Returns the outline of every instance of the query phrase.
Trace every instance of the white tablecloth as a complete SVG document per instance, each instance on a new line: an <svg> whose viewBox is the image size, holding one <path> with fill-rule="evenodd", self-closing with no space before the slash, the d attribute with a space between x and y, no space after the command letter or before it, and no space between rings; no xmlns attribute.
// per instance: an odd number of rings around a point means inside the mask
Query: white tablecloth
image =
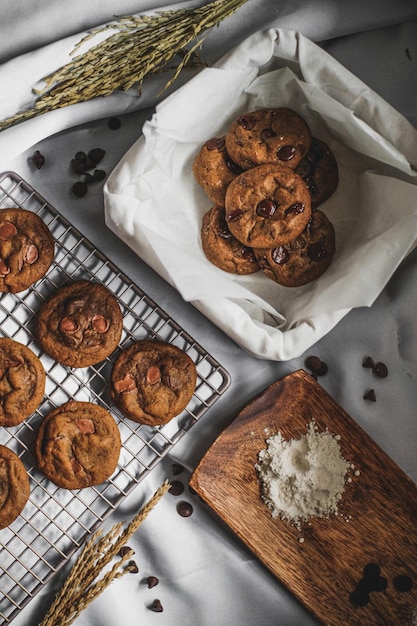
<svg viewBox="0 0 417 626"><path fill-rule="evenodd" d="M140 135L143 123L151 117L156 99L145 87L143 96L116 97L36 122L14 132L0 133L0 169L12 169L25 178L158 303L229 370L233 383L225 395L105 523L106 530L116 521L130 519L166 477L172 478L171 463L176 460L188 468L179 477L184 483L213 440L230 421L239 409L272 381L303 366L305 355L283 362L260 360L246 353L146 265L105 226L102 187L94 187L84 199L74 198L70 192L69 160L77 150L98 146L106 149L106 167L110 172ZM156 624L202 626L314 625L316 621L284 588L196 496L186 491L186 497L194 506L193 516L183 519L176 511L177 498L167 493L131 542L140 571L112 584L76 621L77 626L131 626ZM417 284L417 255L415 251L405 259L373 306L353 310L311 350L329 365L328 374L320 380L323 386L399 465L416 482L417 476L415 407L417 403L417 333L415 319ZM203 47L206 60L212 63L255 31L269 27L295 29L324 48L417 127L417 5L409 0L390 1L282 0L250 0L238 12L210 33ZM160 6L155 0L84 2L6 0L2 5L0 116L27 95L26 87L44 75L44 68L60 62L86 29L112 19L115 14L135 13ZM68 570L63 571L41 591L13 622L18 626L34 626L41 619ZM389 378L375 381L377 403L362 400L367 386L362 361L368 354L389 366ZM47 164L40 170L34 169L29 159L36 147L46 156ZM121 116L121 130L108 132L107 117L113 113ZM154 613L147 608L156 596L162 602L164 613ZM150 574L159 577L159 585L150 591L143 580Z"/></svg>

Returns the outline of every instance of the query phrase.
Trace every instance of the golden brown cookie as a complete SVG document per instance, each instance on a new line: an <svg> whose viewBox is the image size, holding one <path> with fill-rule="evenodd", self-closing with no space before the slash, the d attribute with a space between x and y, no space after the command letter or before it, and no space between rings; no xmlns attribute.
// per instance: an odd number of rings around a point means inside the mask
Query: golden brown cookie
<svg viewBox="0 0 417 626"><path fill-rule="evenodd" d="M148 340L143 340L134 343L120 353L112 369L110 390L111 398L124 416L134 421L153 426L164 424L183 411L191 399L195 390L197 377L195 364L187 354L176 346L163 342Z"/></svg>
<svg viewBox="0 0 417 626"><path fill-rule="evenodd" d="M242 170L237 164L233 162L225 149L225 137L216 137L208 140L203 146L195 158L193 164L193 171L195 179L199 185L203 188L209 198L217 205L224 207L226 189L229 184Z"/></svg>
<svg viewBox="0 0 417 626"><path fill-rule="evenodd" d="M243 244L250 247L268 248L283 244L297 237L305 228L310 218L311 212L311 198L304 181L292 170L282 165L276 164L264 164L243 172L230 183L226 195L226 220L232 234Z"/></svg>
<svg viewBox="0 0 417 626"><path fill-rule="evenodd" d="M264 108L248 112L238 118L230 127L225 140L226 150L234 162L245 170L264 163L281 163L292 169L296 167L307 152L311 143L311 133L309 127L303 118L296 112L291 109L284 108Z"/></svg>
<svg viewBox="0 0 417 626"><path fill-rule="evenodd" d="M43 349L53 358L59 362L70 367L84 367L96 364L111 354L115 349L120 341L123 325L123 319L121 310L116 298L107 288L100 284L84 280L80 280L65 286L58 290L40 309L37 319L37 335Z"/></svg>
<svg viewBox="0 0 417 626"><path fill-rule="evenodd" d="M35 445L35 457L38 468L46 477L60 487L72 490L100 484L107 480L115 471L121 450L121 439L119 429L112 415L102 407L93 403L77 401L70 401L53 410L42 420L36 436Z"/></svg>
<svg viewBox="0 0 417 626"><path fill-rule="evenodd" d="M23 463L19 457L11 450L4 445L0 445L0 529L7 527L19 516L26 504L30 494L30 488L28 475Z"/></svg>
<svg viewBox="0 0 417 626"><path fill-rule="evenodd" d="M231 233L226 222L224 209L218 206L214 206L203 216L201 232L201 241L203 250L208 260L221 269L227 272L242 275L252 274L260 269L258 262L253 252L252 248L246 246L237 240Z"/></svg>
<svg viewBox="0 0 417 626"><path fill-rule="evenodd" d="M31 349L11 339L5 338L0 338L0 426L10 427L19 424L37 409L43 397L45 388L45 372L41 362Z"/></svg>
<svg viewBox="0 0 417 626"><path fill-rule="evenodd" d="M16 293L25 290L46 274L54 258L54 238L43 220L36 214L31 211L18 208L10 208L8 209L0 209L0 292L7 292Z"/></svg>
<svg viewBox="0 0 417 626"><path fill-rule="evenodd" d="M298 165L295 170L303 179L311 195L312 208L316 208L330 197L336 190L338 185L339 179L338 167L337 162L332 152L326 143L314 137L312 143L308 152Z"/></svg>
<svg viewBox="0 0 417 626"><path fill-rule="evenodd" d="M261 268L268 277L280 284L287 287L299 287L319 278L330 266L335 250L335 233L333 225L323 212L315 210L308 225L302 234L292 241L270 249L254 249Z"/></svg>

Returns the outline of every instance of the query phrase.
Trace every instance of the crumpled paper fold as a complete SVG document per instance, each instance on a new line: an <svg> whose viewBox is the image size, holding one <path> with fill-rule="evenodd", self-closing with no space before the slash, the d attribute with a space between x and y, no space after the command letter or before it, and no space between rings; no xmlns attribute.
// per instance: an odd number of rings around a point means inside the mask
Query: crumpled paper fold
<svg viewBox="0 0 417 626"><path fill-rule="evenodd" d="M107 225L146 262L179 291L183 298L191 303L247 351L256 357L281 361L299 356L326 334L354 307L371 306L405 256L415 247L417 240L417 131L395 110L318 46L297 32L280 29L271 29L253 35L225 56L213 67L205 69L157 106L154 116L144 125L142 134L111 174L105 186L105 216ZM222 271L209 263L202 252L200 234L202 216L213 205L193 179L192 161L204 142L211 137L223 135L234 119L244 112L258 108L287 106L296 110L305 118L315 136L327 142L338 160L340 181L336 193L320 207L334 224L336 232L336 254L328 271L313 283L297 289L281 287L259 272L248 276L236 276Z"/></svg>

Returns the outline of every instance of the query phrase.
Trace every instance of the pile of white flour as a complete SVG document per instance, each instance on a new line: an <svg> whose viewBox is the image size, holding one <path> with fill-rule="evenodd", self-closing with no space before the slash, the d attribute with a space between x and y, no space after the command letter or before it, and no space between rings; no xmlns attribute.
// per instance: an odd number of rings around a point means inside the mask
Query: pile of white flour
<svg viewBox="0 0 417 626"><path fill-rule="evenodd" d="M266 440L267 448L260 451L256 467L261 485L262 498L271 510L272 517L279 517L289 520L298 527L310 517L321 517L336 513L345 487L346 475L351 466L341 455L339 444L340 437L327 431L319 432L315 422L310 422L306 433L299 439L285 440L279 432Z"/></svg>

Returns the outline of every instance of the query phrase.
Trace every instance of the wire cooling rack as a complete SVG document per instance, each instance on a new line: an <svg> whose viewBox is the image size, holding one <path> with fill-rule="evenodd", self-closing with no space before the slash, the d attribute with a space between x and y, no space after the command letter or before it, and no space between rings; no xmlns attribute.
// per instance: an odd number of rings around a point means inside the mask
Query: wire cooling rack
<svg viewBox="0 0 417 626"><path fill-rule="evenodd" d="M47 375L45 396L35 413L21 424L12 428L0 427L0 443L7 446L19 455L28 471L31 487L31 496L21 515L7 528L0 530L0 622L7 625L42 587L54 575L85 540L204 414L230 385L229 373L147 295L131 281L27 183L13 172L0 173L0 208L18 207L33 211L43 219L55 238L55 259L47 274L32 287L18 294L0 294L0 336L8 337L26 345L41 359ZM96 402L111 412L119 426L122 440L122 450L116 471L105 484L76 491L68 491L57 487L40 473L35 464L33 453L33 445L39 423L49 411L70 399ZM108 358L94 367L79 369L70 369L54 361L39 348L34 331L36 315L41 305L63 284L74 279L85 279L103 283L117 298L123 312L124 326L119 348ZM110 401L108 382L112 364L120 349L137 339L157 339L171 343L185 351L195 362L197 370L197 386L192 399L184 412L166 425L153 428L124 419Z"/></svg>

